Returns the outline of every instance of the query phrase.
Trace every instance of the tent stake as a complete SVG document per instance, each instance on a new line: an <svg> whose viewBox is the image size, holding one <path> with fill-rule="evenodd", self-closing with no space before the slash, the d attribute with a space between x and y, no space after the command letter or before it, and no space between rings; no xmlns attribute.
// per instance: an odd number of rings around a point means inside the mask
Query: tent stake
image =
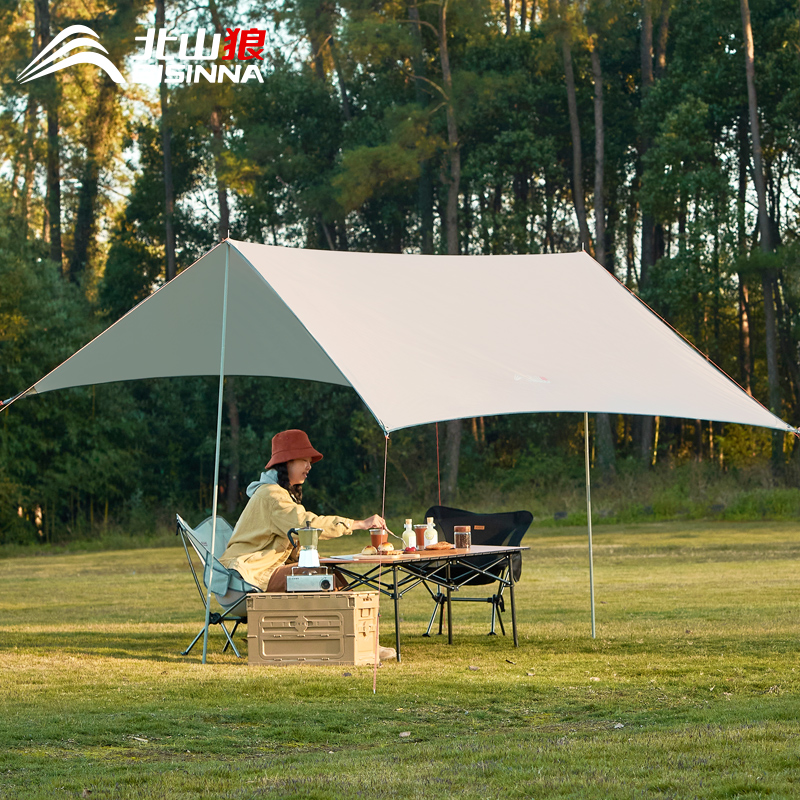
<svg viewBox="0 0 800 800"><path fill-rule="evenodd" d="M218 399L214 479L214 492L212 502L212 525L211 550L212 566L215 552L215 542L217 518L221 433L224 378L225 347L227 316L229 263L230 243L226 247L223 300L222 325ZM209 625L210 623L210 611L211 579L213 575L213 567L208 571L205 622L203 643L202 664L206 663Z"/></svg>
<svg viewBox="0 0 800 800"><path fill-rule="evenodd" d="M592 517L590 477L590 461L588 419L588 412L584 412L585 456L586 489L587 509L588 536L589 558L590 603L591 607L591 634L593 639L596 638L595 625L595 605L593 571Z"/></svg>

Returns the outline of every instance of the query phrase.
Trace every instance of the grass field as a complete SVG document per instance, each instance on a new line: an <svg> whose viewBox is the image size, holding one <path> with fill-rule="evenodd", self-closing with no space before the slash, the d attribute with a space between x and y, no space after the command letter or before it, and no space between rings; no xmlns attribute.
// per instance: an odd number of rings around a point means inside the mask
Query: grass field
<svg viewBox="0 0 800 800"><path fill-rule="evenodd" d="M202 623L202 612L180 548L24 557L0 560L0 797L17 798L434 798L800 798L800 620L800 527L794 523L682 523L605 527L594 532L598 638L591 640L585 531L571 527L530 532L518 597L520 648L508 638L487 638L489 606L465 603L455 607L455 645L421 636L431 609L421 589L402 602L404 661L379 668L377 695L373 694L371 667L254 667L221 652L222 634L213 630L207 666L200 664L200 650L179 656ZM391 604L383 602L382 642L393 643ZM326 542L326 552L352 552L362 541Z"/></svg>

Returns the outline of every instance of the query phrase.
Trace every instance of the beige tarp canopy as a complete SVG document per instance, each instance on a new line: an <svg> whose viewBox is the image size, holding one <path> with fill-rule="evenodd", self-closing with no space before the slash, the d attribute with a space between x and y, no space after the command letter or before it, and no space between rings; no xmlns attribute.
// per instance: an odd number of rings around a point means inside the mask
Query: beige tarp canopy
<svg viewBox="0 0 800 800"><path fill-rule="evenodd" d="M21 395L75 386L151 377L219 375L215 478L218 486L223 378L224 374L299 378L350 386L360 395L386 433L427 422L497 414L556 411L583 411L586 430L589 412L627 413L725 421L794 431L708 361L586 253L471 257L396 255L302 250L225 240ZM588 434L585 445L592 635L595 630ZM207 595L203 658L206 662L211 590ZM216 531L217 490L213 497L212 553Z"/></svg>
<svg viewBox="0 0 800 800"><path fill-rule="evenodd" d="M302 250L227 240L217 246L28 390L42 392L74 386L140 378L220 374L227 260L227 312L224 353L224 373L299 378L353 386L386 432L433 421L509 413L559 411L631 413L726 421L793 431L695 350L586 253L471 257L397 255Z"/></svg>

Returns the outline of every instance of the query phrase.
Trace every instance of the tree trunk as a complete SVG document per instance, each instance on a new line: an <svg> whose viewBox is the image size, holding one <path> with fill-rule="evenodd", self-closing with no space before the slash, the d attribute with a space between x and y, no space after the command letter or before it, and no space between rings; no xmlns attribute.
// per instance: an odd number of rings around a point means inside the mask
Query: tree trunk
<svg viewBox="0 0 800 800"><path fill-rule="evenodd" d="M439 18L439 34L440 54L444 88L447 98L446 112L450 170L445 221L447 248L448 255L459 255L458 231L458 199L460 187L460 153L457 124L454 110L452 77L450 69L447 39L446 13L448 0L442 0ZM446 423L447 438L445 451L444 480L445 502L452 502L456 495L459 467L462 420L452 420Z"/></svg>
<svg viewBox="0 0 800 800"><path fill-rule="evenodd" d="M702 424L701 420L694 420L694 429L693 448L695 461L699 462L703 462L703 445Z"/></svg>
<svg viewBox="0 0 800 800"><path fill-rule="evenodd" d="M754 61L754 46L751 27L748 0L740 0L745 42L746 73L748 94L748 106L750 121L753 154L754 180L758 201L758 218L762 252L768 253L772 251L771 233L767 208L759 121L755 82Z"/></svg>
<svg viewBox="0 0 800 800"><path fill-rule="evenodd" d="M543 250L544 253L555 253L554 234L554 218L553 195L553 180L546 169L544 178L545 182L545 234Z"/></svg>
<svg viewBox="0 0 800 800"><path fill-rule="evenodd" d="M529 191L528 173L520 171L515 171L512 180L513 204L513 215L516 221L513 230L513 253L530 253L528 225ZM465 201L464 206L466 215L470 208L470 203Z"/></svg>
<svg viewBox="0 0 800 800"><path fill-rule="evenodd" d="M233 514L236 510L238 504L239 488L240 456L240 427L235 377L229 375L226 379L227 387L226 398L230 428L230 456L226 500L226 509L228 514Z"/></svg>
<svg viewBox="0 0 800 800"><path fill-rule="evenodd" d="M602 266L606 266L605 261L605 220L604 187L604 139L602 70L597 42L595 41L591 51L591 57L594 86L595 156L594 212L595 216L595 258Z"/></svg>
<svg viewBox="0 0 800 800"><path fill-rule="evenodd" d="M750 320L749 289L744 272L738 272L739 322L739 340L740 382L749 394L752 394L753 357L750 338ZM742 114L738 119L739 165L737 211L737 223L738 253L740 258L744 257L747 251L746 217L747 173L749 162L749 143L747 139L747 120Z"/></svg>
<svg viewBox="0 0 800 800"><path fill-rule="evenodd" d="M606 267L605 238L604 167L603 79L597 39L595 37L591 51L591 58L594 87L595 155L594 211L595 217L595 258L602 266ZM610 415L606 413L597 413L595 422L598 463L602 474L612 475L616 472L614 442Z"/></svg>
<svg viewBox="0 0 800 800"><path fill-rule="evenodd" d="M60 146L59 121L59 110L60 94L57 73L47 79L47 93L45 101L47 121L47 145L46 168L47 204L47 238L49 242L49 258L57 264L63 275L63 262L61 228ZM40 49L44 48L51 41L49 0L36 0Z"/></svg>
<svg viewBox="0 0 800 800"><path fill-rule="evenodd" d="M61 197L60 174L60 148L58 98L47 104L47 192L48 220L49 258L58 264L59 270L63 274L63 251L61 232Z"/></svg>
<svg viewBox="0 0 800 800"><path fill-rule="evenodd" d="M629 289L633 289L636 276L635 261L635 235L638 216L638 205L636 201L634 193L630 192L629 200L626 210L625 230L626 238L626 277L625 284Z"/></svg>
<svg viewBox="0 0 800 800"><path fill-rule="evenodd" d="M617 258L615 245L617 233L621 220L621 215L624 208L624 203L617 192L621 188L619 184L612 184L604 189L605 223L604 237L605 253L604 267L613 275L617 276Z"/></svg>
<svg viewBox="0 0 800 800"><path fill-rule="evenodd" d="M649 90L654 81L653 66L653 26L651 0L642 0L642 19L641 42L641 71L642 75L641 79L642 85L645 90Z"/></svg>
<svg viewBox="0 0 800 800"><path fill-rule="evenodd" d="M433 205L433 187L430 160L425 158L420 164L420 175L418 183L418 209L420 224L421 254L433 254L433 226L434 222ZM422 79L426 78L426 64L423 54L423 47L421 33L421 23L417 5L414 1L408 8L410 18L413 20L412 31L414 46L414 72L416 76ZM427 95L422 86L424 80L415 80L415 99L420 108L425 108L428 104Z"/></svg>
<svg viewBox="0 0 800 800"><path fill-rule="evenodd" d="M325 221L321 213L316 216L317 218L318 226L325 238L328 248L332 251L336 250L336 245L333 236L329 227Z"/></svg>
<svg viewBox="0 0 800 800"><path fill-rule="evenodd" d="M748 0L740 0L745 46L746 75L748 94L748 102L753 154L753 171L758 203L758 215L761 249L765 254L773 251L770 223L767 208L755 81L754 58L754 47ZM779 416L781 412L781 402L777 355L776 317L773 290L775 279L774 271L766 268L762 275L764 302L765 330L770 411ZM772 464L775 471L780 470L783 462L783 434L774 430L772 437Z"/></svg>
<svg viewBox="0 0 800 800"><path fill-rule="evenodd" d="M212 135L212 151L214 158L216 185L219 213L218 234L220 241L229 237L230 218L226 183L222 177L224 144L221 109L216 105L210 114L209 125ZM215 0L208 0L208 5L215 32L224 36L225 28Z"/></svg>
<svg viewBox="0 0 800 800"><path fill-rule="evenodd" d="M421 254L434 254L434 248L433 232L434 222L433 199L433 185L430 162L426 160L420 164L420 174L418 192L418 200L420 216L421 236Z"/></svg>
<svg viewBox="0 0 800 800"><path fill-rule="evenodd" d="M33 189L36 160L35 148L37 135L40 86L33 84L28 84L28 100L26 108L24 129L23 184L18 213L21 238L27 239L29 230L29 208ZM42 50L42 24L41 14L43 10L41 2L34 2L34 33L31 45L31 60ZM49 30L49 6L45 11L48 21Z"/></svg>
<svg viewBox="0 0 800 800"><path fill-rule="evenodd" d="M798 309L791 301L791 293L788 293L783 289L779 275L775 288L775 301L777 317L777 329L779 350L785 370L789 377L790 402L792 411L796 411L800 397L800 367L797 360L792 334L792 320L796 318ZM794 415L790 410L790 418Z"/></svg>
<svg viewBox="0 0 800 800"><path fill-rule="evenodd" d="M351 121L353 113L339 58L339 51L334 35L335 26L336 4L321 0L314 0L304 10L301 16L311 52L311 63L314 75L321 82L327 84L327 66L324 55L326 46L341 95L342 114L345 121ZM348 249L348 239L346 221L343 217L338 220L324 219L324 212L308 217L308 233L306 246L315 247L327 246L329 250ZM337 241L342 247L337 249Z"/></svg>
<svg viewBox="0 0 800 800"><path fill-rule="evenodd" d="M30 91L25 116L25 141L23 163L23 186L20 194L19 219L21 238L27 239L28 235L30 198L32 194L35 163L34 149L36 141L36 129L38 125L38 103Z"/></svg>
<svg viewBox="0 0 800 800"><path fill-rule="evenodd" d="M764 298L765 330L770 409L774 414L779 415L781 403L777 359L777 338L775 304L774 292L775 284L774 270L767 269L762 272L762 287Z"/></svg>
<svg viewBox="0 0 800 800"><path fill-rule="evenodd" d="M473 221L472 216L472 199L469 182L462 184L463 205L461 217L462 221L459 232L460 236L460 252L467 254L469 253L469 244Z"/></svg>
<svg viewBox="0 0 800 800"><path fill-rule="evenodd" d="M642 464L648 466L652 463L652 459L654 438L654 417L649 415L634 415L631 426L631 436L633 452L634 457L639 460Z"/></svg>
<svg viewBox="0 0 800 800"><path fill-rule="evenodd" d="M159 88L161 116L161 133L163 157L165 201L165 236L166 280L168 281L176 276L176 264L174 224L174 195L171 150L171 129L169 109L168 90L166 81L162 80ZM165 0L156 0L156 28L162 28L166 26L165 15ZM166 70L166 61L161 61L162 67Z"/></svg>
<svg viewBox="0 0 800 800"><path fill-rule="evenodd" d="M659 78L664 77L666 70L666 51L668 39L670 14L672 9L671 0L662 0L657 39L655 44L654 67L654 77ZM663 224L656 224L654 228L654 251L653 264L660 258L664 256L665 248L665 240Z"/></svg>
<svg viewBox="0 0 800 800"><path fill-rule="evenodd" d="M345 251L349 250L349 239L345 222L342 220L338 226L335 222L334 225L335 231L337 235L337 240L338 244L337 249ZM399 248L396 252L400 252Z"/></svg>
<svg viewBox="0 0 800 800"><path fill-rule="evenodd" d="M222 157L224 145L220 108L214 108L210 117L210 127L212 134L212 145L214 156L216 184L219 212L219 224L218 229L220 241L228 238L230 225L228 200L227 195L227 187L222 174Z"/></svg>
<svg viewBox="0 0 800 800"><path fill-rule="evenodd" d="M444 455L443 485L442 486L443 496L442 500L444 504L454 504L457 499L457 487L462 429L462 420L451 420L446 423L446 433Z"/></svg>
<svg viewBox="0 0 800 800"><path fill-rule="evenodd" d="M668 38L670 13L672 9L671 4L671 0L662 0L662 4L655 50L655 73L656 77L663 77L666 70L666 51Z"/></svg>
<svg viewBox="0 0 800 800"><path fill-rule="evenodd" d="M641 84L643 101L647 96L654 82L653 67L653 53L651 0L642 0L641 62ZM655 262L655 220L650 212L642 212L641 261L639 283L640 294L646 289L649 281L649 271ZM643 160L651 145L650 137L646 133L642 138L640 150L640 159Z"/></svg>
<svg viewBox="0 0 800 800"><path fill-rule="evenodd" d="M208 0L208 6L210 15L212 20L212 24L216 33L224 35L224 24L220 15L216 0Z"/></svg>
<svg viewBox="0 0 800 800"><path fill-rule="evenodd" d="M73 241L73 249L70 261L69 276L73 282L79 282L87 266L90 255L90 246L94 238L96 219L96 200L98 191L99 171L99 165L97 159L91 154L91 149L87 148L87 159L83 167Z"/></svg>
<svg viewBox="0 0 800 800"><path fill-rule="evenodd" d="M349 122L352 118L346 86L343 73L340 64L334 37L331 33L329 40L329 47L332 60L336 74L342 100L342 108L344 119Z"/></svg>
<svg viewBox="0 0 800 800"><path fill-rule="evenodd" d="M328 8L327 4L323 3L319 3L314 10L314 19L312 20L310 16L306 18L306 31L311 48L312 65L315 76L321 81L325 81L326 76L323 52L325 44L328 38L326 31L328 27L323 18L327 14Z"/></svg>
<svg viewBox="0 0 800 800"><path fill-rule="evenodd" d="M653 64L652 13L650 0L642 0L641 63L641 80L643 103L654 83ZM643 210L642 214L641 255L639 281L639 294L645 294L649 285L649 273L656 260L656 229L655 220L652 214ZM654 420L652 416L642 416L635 421L633 427L633 441L635 454L643 463L649 465L652 460L652 452L654 428ZM643 159L652 144L649 134L645 133L642 137L639 159Z"/></svg>
<svg viewBox="0 0 800 800"><path fill-rule="evenodd" d="M739 272L739 316L740 350L740 381L743 388L752 396L752 351L750 337L750 312L748 287L743 275Z"/></svg>
<svg viewBox="0 0 800 800"><path fill-rule="evenodd" d="M86 154L78 197L78 203L69 271L70 280L80 282L90 259L96 236L97 199L100 173L108 129L111 122L113 105L117 89L115 83L108 77L103 77L98 95L97 104L91 116L86 143Z"/></svg>
<svg viewBox="0 0 800 800"><path fill-rule="evenodd" d="M578 221L582 247L591 252L592 244L586 215L582 171L582 161L581 142L574 75L571 51L567 35L565 33L562 42L562 52L564 64L573 154L573 197L576 214Z"/></svg>
<svg viewBox="0 0 800 800"><path fill-rule="evenodd" d="M596 437L598 465L602 474L607 476L616 474L615 451L614 438L612 424L612 415L604 412L596 413ZM614 418L616 421L616 414Z"/></svg>
<svg viewBox="0 0 800 800"><path fill-rule="evenodd" d="M163 153L165 202L165 244L166 266L166 280L168 281L174 278L177 272L176 261L176 244L174 226L175 200L174 196L171 145L171 130L168 99L168 93L166 82L162 82L160 86L161 120L162 145Z"/></svg>
<svg viewBox="0 0 800 800"><path fill-rule="evenodd" d="M449 255L459 255L458 236L458 199L460 187L460 148L452 94L453 90L447 42L446 13L448 0L443 0L440 9L439 26L440 52L444 89L447 96L446 112L449 158L448 194L445 219L447 250Z"/></svg>
<svg viewBox="0 0 800 800"><path fill-rule="evenodd" d="M712 232L713 238L711 265L712 269L713 291L710 299L711 305L713 341L707 352L709 352L713 361L718 364L722 362L721 327L721 300L723 293L721 282L720 247L720 214L719 203L715 200L713 204Z"/></svg>

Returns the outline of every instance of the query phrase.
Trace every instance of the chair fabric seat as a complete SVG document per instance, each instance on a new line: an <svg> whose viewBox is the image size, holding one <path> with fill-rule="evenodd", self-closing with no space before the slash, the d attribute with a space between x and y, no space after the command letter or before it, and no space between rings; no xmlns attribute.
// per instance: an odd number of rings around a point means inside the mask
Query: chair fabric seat
<svg viewBox="0 0 800 800"><path fill-rule="evenodd" d="M182 540L191 572L205 613L206 599L206 589L210 588L222 610L209 616L211 624L219 624L227 639L223 652L230 646L237 656L241 657L232 638L240 624L247 620L246 595L259 589L244 580L238 572L223 566L218 557L224 553L234 529L221 517L217 517L216 532L213 531L213 517L209 517L193 529L177 514L177 533ZM203 634L206 625L182 654L187 655ZM234 627L232 632L227 631L226 621L232 622ZM200 570L196 569L192 554L200 561ZM212 532L214 541L214 555L211 554ZM197 572L202 573L202 585Z"/></svg>

